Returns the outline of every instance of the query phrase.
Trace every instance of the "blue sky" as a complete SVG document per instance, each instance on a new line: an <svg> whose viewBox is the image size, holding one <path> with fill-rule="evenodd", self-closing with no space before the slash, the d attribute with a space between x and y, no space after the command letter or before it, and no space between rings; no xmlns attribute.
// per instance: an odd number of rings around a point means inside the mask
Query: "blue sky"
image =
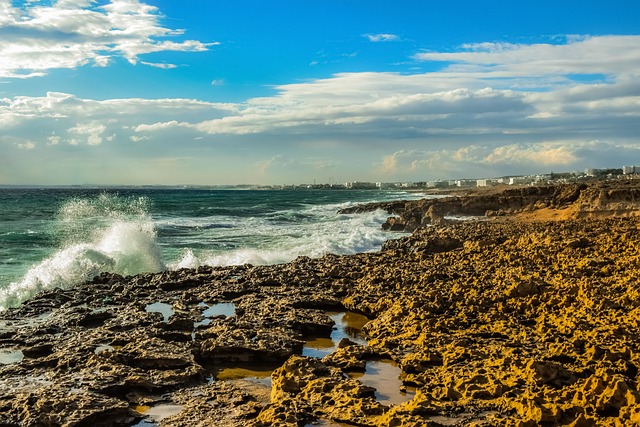
<svg viewBox="0 0 640 427"><path fill-rule="evenodd" d="M21 1L0 0L0 184L199 184L336 182L353 180L406 181L470 177L476 178L640 164L640 2L614 0L606 2L532 1L397 1L184 1L89 0Z"/></svg>

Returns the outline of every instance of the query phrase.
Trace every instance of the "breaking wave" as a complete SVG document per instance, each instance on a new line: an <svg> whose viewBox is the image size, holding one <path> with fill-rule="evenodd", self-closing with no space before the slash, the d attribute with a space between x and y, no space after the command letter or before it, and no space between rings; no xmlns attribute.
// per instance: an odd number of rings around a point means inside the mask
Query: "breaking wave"
<svg viewBox="0 0 640 427"><path fill-rule="evenodd" d="M202 193L191 195L173 192L160 197L156 194L145 196L123 196L106 193L89 197L68 199L61 204L51 222L51 238L43 247L50 247L41 260L25 268L26 273L0 290L0 308L15 306L40 291L56 287L66 288L91 279L102 272L118 273L124 276L169 269L194 268L203 265L220 266L246 264L258 265L284 263L301 256L318 257L329 253L342 255L378 250L385 241L395 236L380 229L388 214L382 211L351 215L335 214L340 208L348 206L351 202L312 201L304 192L301 197L294 192L288 194L260 192L246 196L221 192L204 197Z"/></svg>
<svg viewBox="0 0 640 427"><path fill-rule="evenodd" d="M156 231L147 211L148 200L141 198L126 198L104 194L94 199L73 199L63 205L59 211L55 223L59 244L58 249L42 261L32 266L20 280L12 283L5 289L0 290L0 307L13 306L43 290L55 287L65 287L88 280L102 272L109 272L129 275L145 272L153 272L165 269L156 240Z"/></svg>

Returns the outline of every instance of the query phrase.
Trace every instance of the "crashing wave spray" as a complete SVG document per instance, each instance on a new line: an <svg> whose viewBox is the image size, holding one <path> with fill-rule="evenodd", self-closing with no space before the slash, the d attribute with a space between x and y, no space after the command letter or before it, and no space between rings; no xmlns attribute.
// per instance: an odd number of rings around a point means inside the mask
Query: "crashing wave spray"
<svg viewBox="0 0 640 427"><path fill-rule="evenodd" d="M50 256L30 268L23 278L0 291L0 309L16 305L42 290L57 287L64 288L90 279L102 272L110 272L125 275L161 271L166 268L157 246L155 228L148 214L148 198L130 198L109 194L103 194L96 198L90 199L72 199L61 207L56 218L56 235L59 242L58 249Z"/></svg>

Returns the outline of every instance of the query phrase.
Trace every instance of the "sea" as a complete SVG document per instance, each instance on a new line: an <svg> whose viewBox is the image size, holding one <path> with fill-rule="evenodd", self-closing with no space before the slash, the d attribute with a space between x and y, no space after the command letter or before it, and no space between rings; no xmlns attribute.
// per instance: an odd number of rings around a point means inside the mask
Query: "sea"
<svg viewBox="0 0 640 427"><path fill-rule="evenodd" d="M127 275L197 267L202 265L219 266L246 264L259 265L285 263L299 256L320 257L326 254L349 254L379 250L386 240L401 235L382 231L381 225L389 215L383 211L349 215L337 213L339 209L361 203L420 198L414 193L400 191L303 189L287 190L158 188L24 188L0 187L0 310L15 306L42 290L57 287L65 288L91 279L103 271Z"/></svg>

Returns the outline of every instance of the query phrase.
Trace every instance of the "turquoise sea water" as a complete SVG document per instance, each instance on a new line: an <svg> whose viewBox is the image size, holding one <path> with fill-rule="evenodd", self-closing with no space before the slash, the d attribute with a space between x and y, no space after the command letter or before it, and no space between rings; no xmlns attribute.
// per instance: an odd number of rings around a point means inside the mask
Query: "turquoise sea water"
<svg viewBox="0 0 640 427"><path fill-rule="evenodd" d="M412 194L396 191L307 190L218 190L161 189L0 188L0 309L18 304L40 290L53 287L65 287L87 280L104 271L127 275L203 265L268 264L287 262L301 255L317 257L327 253L347 254L377 250L385 240L399 236L381 231L380 225L388 216L385 212L351 215L337 215L337 209L359 203L414 198Z"/></svg>

